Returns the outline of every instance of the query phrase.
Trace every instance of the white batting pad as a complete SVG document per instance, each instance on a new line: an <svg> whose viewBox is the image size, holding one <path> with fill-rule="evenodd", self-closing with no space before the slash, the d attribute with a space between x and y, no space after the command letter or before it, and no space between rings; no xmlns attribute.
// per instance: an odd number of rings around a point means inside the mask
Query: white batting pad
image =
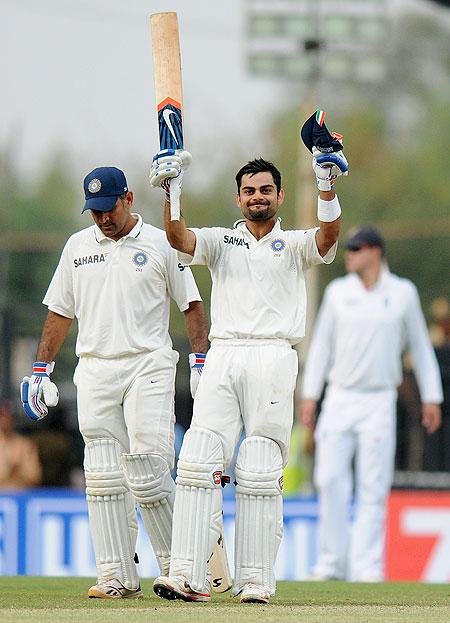
<svg viewBox="0 0 450 623"><path fill-rule="evenodd" d="M159 455L153 454L122 454L122 458L125 474L129 487L140 507L142 517L158 562L162 575L168 575L169 571L172 530L172 521L175 492L175 484L171 476L167 461Z"/></svg>
<svg viewBox="0 0 450 623"><path fill-rule="evenodd" d="M272 439L256 436L244 439L239 450L236 466L236 523L235 546L235 576L233 592L236 596L248 582L261 586L273 596L275 592L274 564L283 533L282 485L283 469L282 455L279 446Z"/></svg>
<svg viewBox="0 0 450 623"><path fill-rule="evenodd" d="M98 439L86 443L84 465L86 484L86 491L91 531L97 566L98 579L102 581L114 578L120 580L125 587L132 590L137 588L139 584L134 558L135 534L130 534L129 526L132 509L130 505L131 499L129 495L121 465L121 448L119 443L111 439Z"/></svg>
<svg viewBox="0 0 450 623"><path fill-rule="evenodd" d="M207 562L210 557L221 530L222 496L221 479L224 467L223 447L220 438L211 431L197 427L189 429L185 435L178 463L176 483L176 494L174 512L172 548L172 556L170 568L170 576L181 575L187 578L192 589L198 592L209 592L207 581Z"/></svg>

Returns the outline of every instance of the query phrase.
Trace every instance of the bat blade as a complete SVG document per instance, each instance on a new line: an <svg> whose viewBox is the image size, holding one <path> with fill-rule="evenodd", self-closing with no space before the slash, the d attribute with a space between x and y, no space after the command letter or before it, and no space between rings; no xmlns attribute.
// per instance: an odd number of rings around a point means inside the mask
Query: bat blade
<svg viewBox="0 0 450 623"><path fill-rule="evenodd" d="M150 15L155 92L158 120L159 142L160 150L167 149L180 150L184 148L182 80L178 21L176 12L167 12ZM171 220L179 220L179 194L171 191Z"/></svg>
<svg viewBox="0 0 450 623"><path fill-rule="evenodd" d="M208 562L209 570L211 574L211 587L214 592L221 593L228 591L232 586L232 580L223 535L223 529Z"/></svg>

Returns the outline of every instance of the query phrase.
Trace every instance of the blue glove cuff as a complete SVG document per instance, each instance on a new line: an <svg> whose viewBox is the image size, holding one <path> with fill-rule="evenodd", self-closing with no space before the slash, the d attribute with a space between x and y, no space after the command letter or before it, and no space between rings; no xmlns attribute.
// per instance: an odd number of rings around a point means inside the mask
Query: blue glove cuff
<svg viewBox="0 0 450 623"><path fill-rule="evenodd" d="M153 157L153 161L157 160L161 157L167 156L171 156L175 155L176 151L173 149L166 149L160 151L155 155Z"/></svg>
<svg viewBox="0 0 450 623"><path fill-rule="evenodd" d="M334 164L344 173L348 171L348 165L344 159L335 153L328 154L324 154L316 157L316 161L319 165L331 163Z"/></svg>

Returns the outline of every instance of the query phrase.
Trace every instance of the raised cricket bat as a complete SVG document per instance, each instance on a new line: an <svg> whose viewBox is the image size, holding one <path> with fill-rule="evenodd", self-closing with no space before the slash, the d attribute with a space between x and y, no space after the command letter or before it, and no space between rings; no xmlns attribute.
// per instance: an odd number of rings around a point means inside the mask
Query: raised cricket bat
<svg viewBox="0 0 450 623"><path fill-rule="evenodd" d="M150 16L152 40L154 79L158 120L160 150L167 149L180 150L184 148L183 127L183 108L181 62L179 36L177 15L174 11L164 13L155 13ZM170 184L171 220L180 220L180 196L181 192L179 184Z"/></svg>
<svg viewBox="0 0 450 623"><path fill-rule="evenodd" d="M232 578L230 572L223 534L223 529L208 562L209 570L211 574L211 587L214 592L221 593L225 592L232 587Z"/></svg>
<svg viewBox="0 0 450 623"><path fill-rule="evenodd" d="M178 23L176 12L153 13L150 17L151 26L154 80L157 112L158 116L159 142L160 150L169 149L180 150L184 148L183 124L183 108L181 62ZM212 589L216 592L225 592L231 588L232 582L222 532L208 562L211 573L211 579ZM170 185L171 220L180 220L180 192L179 185Z"/></svg>

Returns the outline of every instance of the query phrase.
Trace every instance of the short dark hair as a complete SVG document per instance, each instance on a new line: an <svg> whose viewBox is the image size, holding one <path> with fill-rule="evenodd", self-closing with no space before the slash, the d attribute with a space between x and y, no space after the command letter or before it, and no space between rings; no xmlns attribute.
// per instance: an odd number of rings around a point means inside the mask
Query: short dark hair
<svg viewBox="0 0 450 623"><path fill-rule="evenodd" d="M238 192L240 191L242 177L247 174L251 176L261 172L270 172L272 176L277 189L277 193L279 193L281 189L281 174L274 164L261 158L250 161L240 169L236 175L236 180Z"/></svg>

